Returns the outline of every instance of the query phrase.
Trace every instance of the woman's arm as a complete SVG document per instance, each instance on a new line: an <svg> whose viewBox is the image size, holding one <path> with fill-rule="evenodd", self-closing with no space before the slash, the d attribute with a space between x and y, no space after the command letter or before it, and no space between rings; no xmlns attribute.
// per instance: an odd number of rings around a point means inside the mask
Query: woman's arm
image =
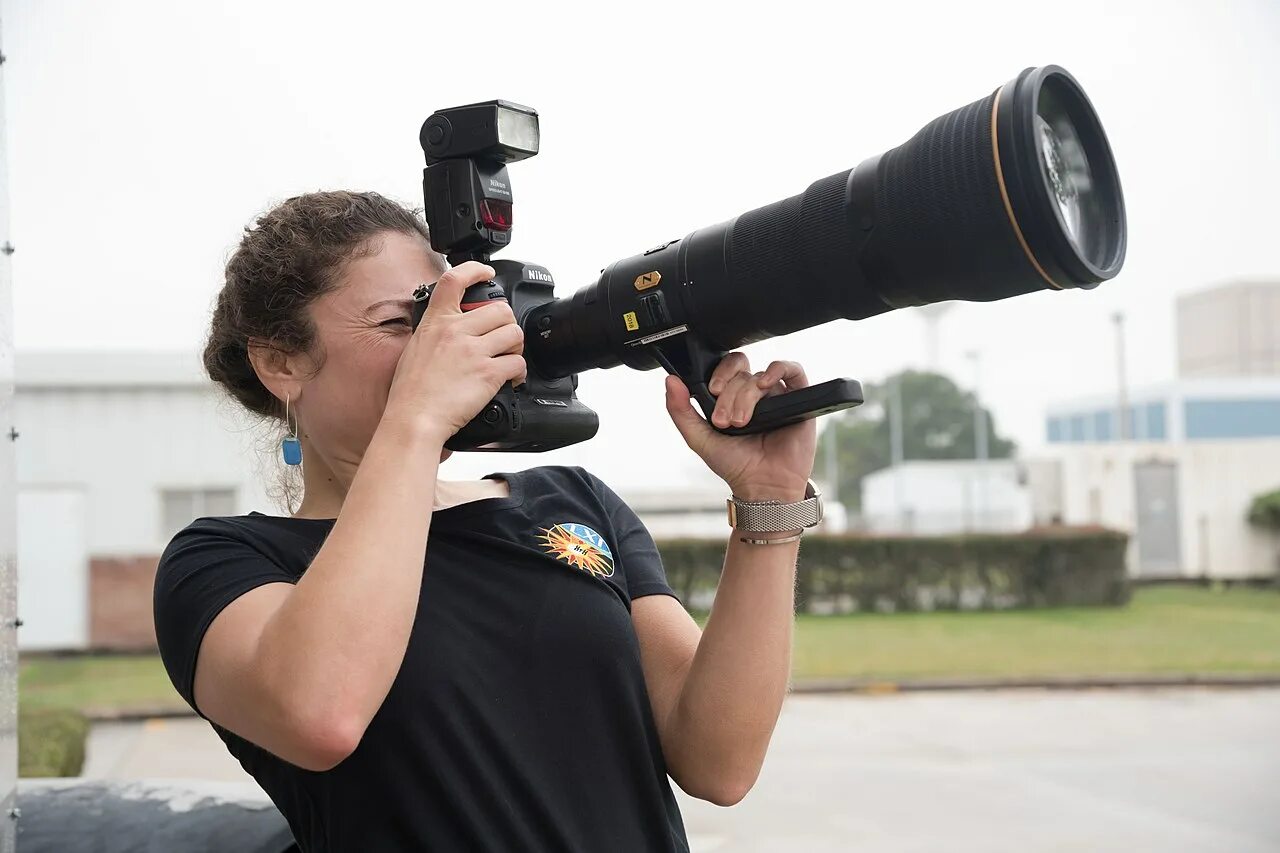
<svg viewBox="0 0 1280 853"><path fill-rule="evenodd" d="M713 608L700 638L696 624L676 599L660 594L634 600L633 614L653 706L670 775L687 793L726 807L741 801L757 779L788 688L791 666L795 577L798 542L764 546L740 543L735 535L730 538ZM804 498L801 494L773 496L787 503ZM740 495L746 501L766 498ZM771 535L751 534L756 539Z"/></svg>
<svg viewBox="0 0 1280 853"><path fill-rule="evenodd" d="M669 770L686 792L725 806L738 802L755 783L785 696L790 673L797 542L761 545L739 542L736 533L730 539L711 615L699 639L696 625L670 596L646 596L633 603L633 616L641 645L647 680ZM816 426L811 419L761 434L730 436L714 431L690 405L688 389L679 378L667 376L667 409L686 443L742 500L800 501L804 496L816 449ZM748 423L759 399L808 386L807 378L799 363L775 360L765 371L751 373L746 355L734 351L719 362L708 384L717 399L711 420L720 428ZM784 538L789 532L752 534L752 538Z"/></svg>
<svg viewBox="0 0 1280 853"><path fill-rule="evenodd" d="M402 663L416 613L442 443L438 435L385 421L377 430L361 462L331 533L297 584L265 584L234 600L211 624L200 647L195 678L196 703L208 718L288 761L313 771L331 768L353 751L386 695Z"/></svg>
<svg viewBox="0 0 1280 853"><path fill-rule="evenodd" d="M337 521L297 584L271 583L240 596L217 616L200 644L195 679L196 704L210 719L283 758L309 769L329 769L355 749L387 694L401 666L417 612L443 443L480 410L506 381L524 381L523 334L508 304L495 302L464 314L459 303L468 285L493 278L493 268L468 261L440 276L426 313L400 355L381 420L346 491Z"/></svg>

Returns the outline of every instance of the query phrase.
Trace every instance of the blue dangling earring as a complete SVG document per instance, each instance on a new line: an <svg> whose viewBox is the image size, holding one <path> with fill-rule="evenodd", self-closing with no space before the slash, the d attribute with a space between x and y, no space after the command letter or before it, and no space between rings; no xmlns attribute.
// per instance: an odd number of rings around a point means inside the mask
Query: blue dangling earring
<svg viewBox="0 0 1280 853"><path fill-rule="evenodd" d="M286 395L286 427L292 431L290 435L285 437L282 442L283 459L287 465L296 466L302 463L302 451L300 443L297 437L296 424L296 415L292 428L289 422L289 395Z"/></svg>

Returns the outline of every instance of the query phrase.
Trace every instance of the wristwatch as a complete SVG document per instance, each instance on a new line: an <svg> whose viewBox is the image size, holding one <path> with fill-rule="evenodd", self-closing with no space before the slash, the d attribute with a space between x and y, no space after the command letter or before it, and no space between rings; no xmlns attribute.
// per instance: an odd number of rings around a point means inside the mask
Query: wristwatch
<svg viewBox="0 0 1280 853"><path fill-rule="evenodd" d="M792 503L783 503L777 500L755 501L745 501L732 497L726 500L729 525L741 532L777 532L801 530L816 526L823 517L822 495L811 478L807 483L805 496L802 500Z"/></svg>

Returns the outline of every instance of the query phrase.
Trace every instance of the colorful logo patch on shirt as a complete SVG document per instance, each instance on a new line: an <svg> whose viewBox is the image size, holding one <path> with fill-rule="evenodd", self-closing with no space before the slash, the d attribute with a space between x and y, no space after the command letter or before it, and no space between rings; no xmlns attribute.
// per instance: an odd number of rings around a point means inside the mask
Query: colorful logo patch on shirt
<svg viewBox="0 0 1280 853"><path fill-rule="evenodd" d="M543 529L540 543L546 551L560 560L600 578L612 577L614 570L613 557L608 544L594 529L578 523L562 523Z"/></svg>

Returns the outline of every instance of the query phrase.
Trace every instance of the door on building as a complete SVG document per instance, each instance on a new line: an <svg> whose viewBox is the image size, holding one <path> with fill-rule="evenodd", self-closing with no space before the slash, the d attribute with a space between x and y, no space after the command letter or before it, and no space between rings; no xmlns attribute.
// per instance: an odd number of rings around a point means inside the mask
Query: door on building
<svg viewBox="0 0 1280 853"><path fill-rule="evenodd" d="M18 615L23 621L18 640L20 650L82 649L87 648L89 619L88 558L84 493L79 488L20 488L18 495Z"/></svg>
<svg viewBox="0 0 1280 853"><path fill-rule="evenodd" d="M1137 575L1143 577L1177 576L1182 573L1181 545L1177 469L1175 462L1153 460L1135 463L1136 540L1138 560Z"/></svg>

